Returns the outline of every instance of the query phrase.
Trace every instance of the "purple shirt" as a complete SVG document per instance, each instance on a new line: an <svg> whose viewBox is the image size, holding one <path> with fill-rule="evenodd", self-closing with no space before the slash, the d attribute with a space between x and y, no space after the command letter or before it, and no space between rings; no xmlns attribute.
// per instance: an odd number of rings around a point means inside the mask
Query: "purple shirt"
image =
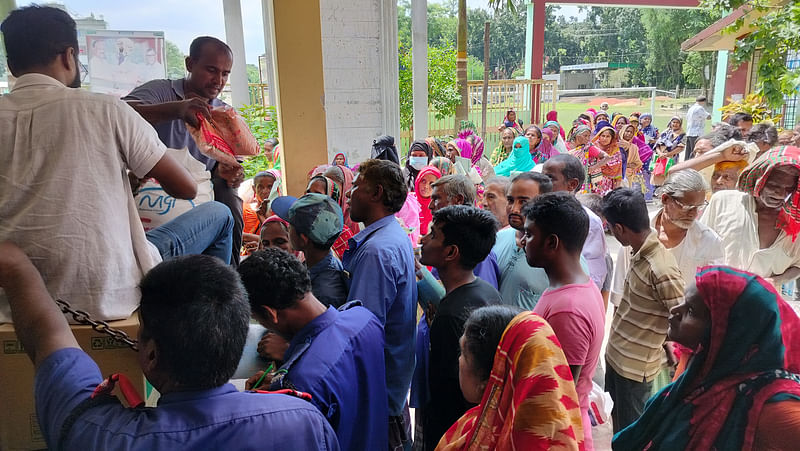
<svg viewBox="0 0 800 451"><path fill-rule="evenodd" d="M156 408L134 409L124 407L118 403L98 405L87 410L77 417L62 447L57 446L63 422L77 406L90 397L94 389L103 379L98 367L90 357L80 349L66 348L52 353L37 369L35 379L35 397L38 420L49 449L71 449L90 450L163 449L312 450L339 450L339 444L331 427L319 411L309 402L286 395L239 392L230 384L207 390L168 393L161 397Z"/></svg>

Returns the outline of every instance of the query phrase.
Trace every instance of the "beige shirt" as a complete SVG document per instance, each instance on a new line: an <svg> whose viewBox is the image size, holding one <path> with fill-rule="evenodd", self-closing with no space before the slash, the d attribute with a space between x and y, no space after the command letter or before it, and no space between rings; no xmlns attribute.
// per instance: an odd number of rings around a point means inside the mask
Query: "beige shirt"
<svg viewBox="0 0 800 451"><path fill-rule="evenodd" d="M126 173L128 169L140 178L146 175L163 156L165 149L153 128L125 103L110 96L90 93L81 89L70 89L51 77L40 74L27 74L19 78L10 94L0 97L0 240L12 240L21 247L41 273L52 296L60 298L102 320L126 318L137 308L140 299L138 285L142 275L160 261L159 251L147 241L135 207ZM4 292L0 289L0 322L11 322L10 309Z"/></svg>
<svg viewBox="0 0 800 451"><path fill-rule="evenodd" d="M724 252L721 239L718 234L702 223L695 221L687 231L684 240L677 246L667 249L675 258L685 284L693 282L698 268L710 265L724 264ZM613 276L610 301L617 306L622 296L626 276L630 267L631 251L630 247L622 247L618 252L615 271ZM656 225L663 210L661 209L651 216L651 227L656 234Z"/></svg>
<svg viewBox="0 0 800 451"><path fill-rule="evenodd" d="M760 249L758 230L758 217L756 211L756 200L752 195L738 191L728 190L714 194L700 221L716 231L722 239L725 264L733 267L751 272L766 278L782 274L791 267L800 265L800 237L792 243L792 238L782 231L772 245L764 249Z"/></svg>
<svg viewBox="0 0 800 451"><path fill-rule="evenodd" d="M668 327L669 310L682 300L684 293L683 279L673 256L660 242L655 234L651 233L637 253L630 257L630 268L625 279L622 298L613 318L606 353L607 362L619 375L637 382L651 381L661 369L662 347L665 340Z"/></svg>

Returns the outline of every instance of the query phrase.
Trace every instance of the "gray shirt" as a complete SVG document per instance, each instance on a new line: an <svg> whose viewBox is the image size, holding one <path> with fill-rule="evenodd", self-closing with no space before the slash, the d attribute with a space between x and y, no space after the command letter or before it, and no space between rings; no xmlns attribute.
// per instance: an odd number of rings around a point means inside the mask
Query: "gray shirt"
<svg viewBox="0 0 800 451"><path fill-rule="evenodd" d="M186 124L181 118L168 121L152 124L162 142L169 148L180 149L185 147L194 158L206 165L206 169L211 171L216 164L215 160L201 153L198 147L186 128ZM163 79L150 81L136 88L122 99L140 101L145 104L158 104L182 100L186 98L184 90L184 79L173 80ZM226 105L222 100L215 98L208 103L212 106L222 106Z"/></svg>

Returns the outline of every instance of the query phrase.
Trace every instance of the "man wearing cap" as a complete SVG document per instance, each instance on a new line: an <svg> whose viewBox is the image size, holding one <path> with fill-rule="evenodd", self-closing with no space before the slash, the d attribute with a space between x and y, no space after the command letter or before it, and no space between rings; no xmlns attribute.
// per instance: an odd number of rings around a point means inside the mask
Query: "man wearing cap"
<svg viewBox="0 0 800 451"><path fill-rule="evenodd" d="M686 116L687 130L687 141L685 151L685 161L690 159L696 142L699 136L704 135L705 121L711 119L711 115L704 108L707 98L703 95L701 95L696 98L696 103L691 107L689 109Z"/></svg>
<svg viewBox="0 0 800 451"><path fill-rule="evenodd" d="M331 253L331 246L343 231L343 214L338 204L326 195L311 193L303 196L299 199L289 196L278 197L272 202L271 207L275 214L289 223L289 236L293 250L303 252L311 281L313 295L327 306L331 305L337 308L345 303L348 293L346 278L341 262Z"/></svg>
<svg viewBox="0 0 800 451"><path fill-rule="evenodd" d="M310 393L310 402L322 412L335 432L342 450L384 450L388 448L388 399L385 376L383 327L374 314L355 300L338 308L323 305L311 292L311 283L307 269L297 258L279 249L272 248L255 252L241 263L238 270L247 292L253 317L262 325L290 339L290 344L282 359L284 363L274 372L260 372L248 380L247 388L275 391L289 389ZM291 444L287 443L285 449L291 449Z"/></svg>

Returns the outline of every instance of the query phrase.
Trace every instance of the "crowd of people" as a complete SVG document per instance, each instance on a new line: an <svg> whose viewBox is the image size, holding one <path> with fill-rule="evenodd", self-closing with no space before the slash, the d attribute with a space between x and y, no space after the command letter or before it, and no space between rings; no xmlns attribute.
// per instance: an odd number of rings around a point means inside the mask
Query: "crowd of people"
<svg viewBox="0 0 800 451"><path fill-rule="evenodd" d="M58 8L31 6L13 11L0 27L15 84L10 94L0 98L0 218L0 322L11 322L36 369L35 391L38 422L48 446L57 449L163 449L168 447L245 449L450 450L485 449L594 449L593 428L600 421L590 399L598 387L611 397L615 449L792 449L800 435L800 355L795 348L800 320L780 292L800 277L800 129L782 133L742 112L705 134L705 97L660 133L649 114L620 115L603 108L583 112L565 129L552 111L543 125L527 125L510 109L500 126L502 140L489 156L475 130L465 129L452 140L418 139L401 156L391 135L374 139L370 159L352 165L344 153L309 171L307 191L299 198L282 193L284 175L279 166L245 181L242 167L216 161L202 152L188 131L217 104L234 59L226 43L204 36L192 42L183 80L151 80L120 99L81 91L76 23ZM54 298L63 298L98 321L139 317L138 360L143 374L161 396L156 407L124 406L109 396L94 394L104 380L95 362L80 349ZM166 148L184 148L210 172L215 198L145 233L132 196L143 179L156 179L167 193L181 199L194 199L198 185ZM228 383L244 358L259 358L266 369L250 376L242 393ZM256 324L265 328L253 356L243 356L247 335ZM615 265L607 245L607 233L621 244ZM609 307L614 312L608 338L605 321ZM272 155L282 152L276 139L268 142Z"/></svg>

